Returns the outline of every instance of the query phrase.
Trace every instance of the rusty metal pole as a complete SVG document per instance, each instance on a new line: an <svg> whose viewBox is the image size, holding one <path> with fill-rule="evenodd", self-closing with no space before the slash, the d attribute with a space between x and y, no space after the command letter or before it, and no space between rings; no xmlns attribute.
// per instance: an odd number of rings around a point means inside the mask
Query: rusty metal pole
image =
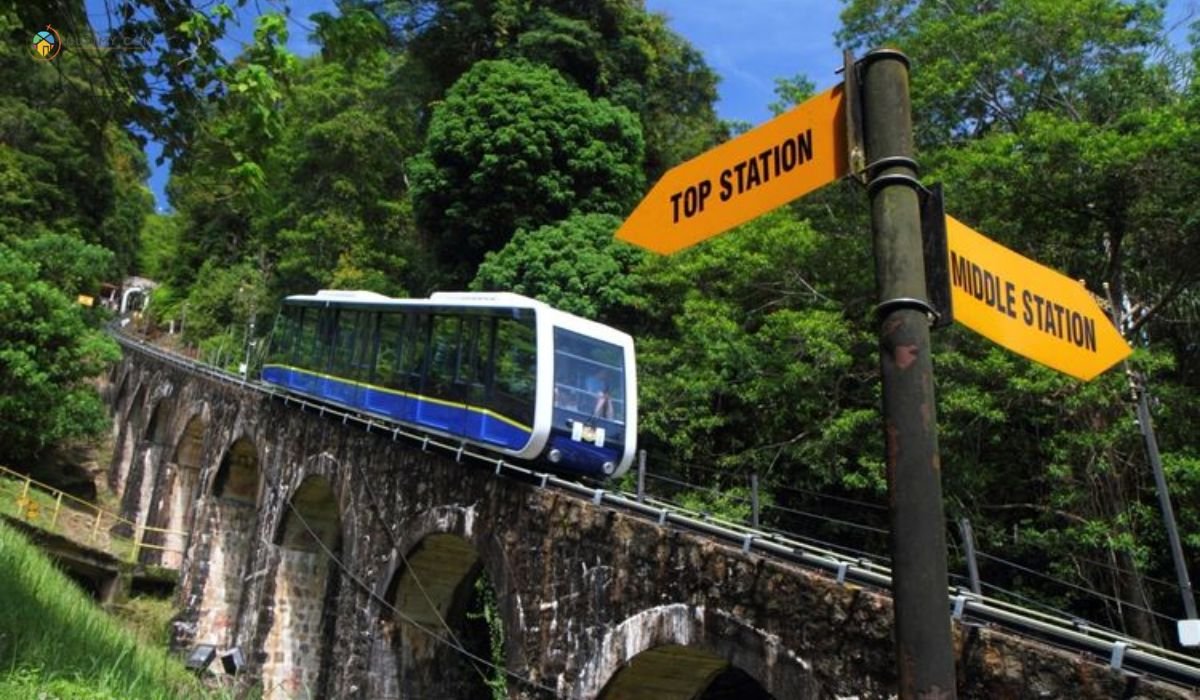
<svg viewBox="0 0 1200 700"><path fill-rule="evenodd" d="M913 145L907 57L895 50L877 50L866 55L859 64L865 141L879 305L881 374L890 508L893 600L900 699L956 698L955 671L948 601L948 581L929 326L932 309L926 299L917 174Z"/></svg>

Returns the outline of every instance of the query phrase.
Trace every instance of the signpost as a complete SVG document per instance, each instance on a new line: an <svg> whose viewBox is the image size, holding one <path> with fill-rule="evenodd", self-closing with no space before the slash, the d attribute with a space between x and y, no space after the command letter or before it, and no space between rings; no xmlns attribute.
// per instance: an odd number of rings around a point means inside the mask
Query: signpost
<svg viewBox="0 0 1200 700"><path fill-rule="evenodd" d="M752 219L848 174L843 87L839 85L806 101L794 109L667 172L650 191L618 231L615 237L665 255L673 253Z"/></svg>
<svg viewBox="0 0 1200 700"><path fill-rule="evenodd" d="M1130 354L1131 349L1089 292L1081 283L1010 250L975 231L950 216L945 216L951 296L956 320L1000 345L1042 364L1085 381L1090 380Z"/></svg>
<svg viewBox="0 0 1200 700"><path fill-rule="evenodd" d="M956 697L954 662L947 597L947 568L929 327L937 312L927 299L919 193L928 191L920 184L914 159L907 58L895 50L877 50L856 65L847 54L846 82L814 97L785 114L667 172L619 229L617 238L667 255L723 232L849 174L864 178L871 205L877 283L879 292L880 357L891 519L892 580L900 699ZM948 258L953 318L1013 351L1080 379L1089 380L1129 354L1130 348L1081 284L1008 250L937 210L925 216L946 222L946 252L934 255Z"/></svg>

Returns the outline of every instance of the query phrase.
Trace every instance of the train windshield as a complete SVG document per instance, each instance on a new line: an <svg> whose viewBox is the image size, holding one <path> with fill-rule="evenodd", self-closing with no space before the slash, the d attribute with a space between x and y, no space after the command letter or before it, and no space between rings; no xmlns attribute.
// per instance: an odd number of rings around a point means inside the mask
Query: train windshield
<svg viewBox="0 0 1200 700"><path fill-rule="evenodd" d="M598 419L622 425L626 419L624 355L620 346L556 327L554 334L554 405L557 413L562 411L579 420L592 421Z"/></svg>

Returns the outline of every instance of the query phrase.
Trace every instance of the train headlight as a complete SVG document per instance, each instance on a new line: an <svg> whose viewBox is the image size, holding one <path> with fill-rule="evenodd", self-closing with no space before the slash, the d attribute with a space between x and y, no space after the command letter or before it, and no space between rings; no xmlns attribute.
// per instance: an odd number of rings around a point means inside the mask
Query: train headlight
<svg viewBox="0 0 1200 700"><path fill-rule="evenodd" d="M613 461L605 461L602 465L603 474L611 476L615 472L616 466Z"/></svg>
<svg viewBox="0 0 1200 700"><path fill-rule="evenodd" d="M547 459L552 463L556 464L560 462L562 458L562 452L557 448L552 448L547 455Z"/></svg>

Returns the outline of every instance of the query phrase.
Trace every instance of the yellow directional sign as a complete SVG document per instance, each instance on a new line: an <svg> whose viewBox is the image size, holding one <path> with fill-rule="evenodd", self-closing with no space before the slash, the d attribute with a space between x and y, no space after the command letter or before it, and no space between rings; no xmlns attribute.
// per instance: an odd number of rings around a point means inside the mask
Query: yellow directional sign
<svg viewBox="0 0 1200 700"><path fill-rule="evenodd" d="M665 173L617 232L617 238L663 254L672 253L723 232L786 203L847 174L843 88L841 84L806 101L794 109Z"/></svg>
<svg viewBox="0 0 1200 700"><path fill-rule="evenodd" d="M1131 350L1123 338L1081 283L1020 255L989 239L949 216L945 216L952 300L955 320L1008 349L1054 369L1086 381L1093 378L1130 354Z"/></svg>

